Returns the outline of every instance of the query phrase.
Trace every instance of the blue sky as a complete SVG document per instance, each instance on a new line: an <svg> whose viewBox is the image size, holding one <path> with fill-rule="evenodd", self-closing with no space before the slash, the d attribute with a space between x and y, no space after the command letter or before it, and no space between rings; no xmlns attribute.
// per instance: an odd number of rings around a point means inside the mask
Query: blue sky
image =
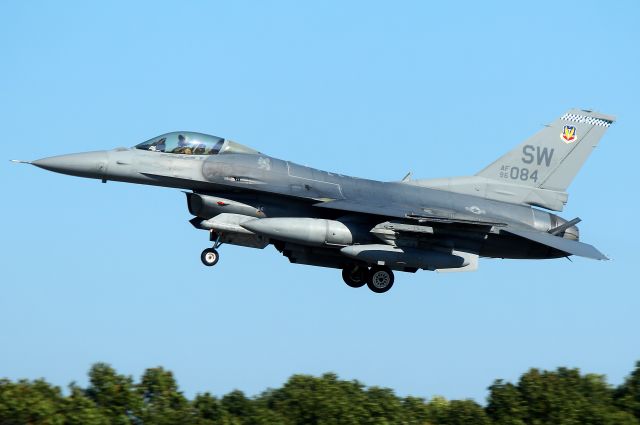
<svg viewBox="0 0 640 425"><path fill-rule="evenodd" d="M637 279L638 143L640 107L639 2L622 1L604 5L597 1L476 3L384 2L23 2L13 1L0 4L0 127L3 132L0 177L3 202L0 211L0 377L45 378L56 384L84 383L91 363L106 360L123 373L139 376L146 367L161 365L174 371L185 394L208 391L221 395L237 387L251 395L282 384L292 373L336 372L342 377L394 388L400 395L470 397L482 402L494 378L515 379L528 368L568 366L605 374L618 385L640 357L640 286ZM84 180L8 163L9 158L34 159L59 154L129 146L170 130L193 130L233 139L271 155L327 170L381 180L399 180L409 171L422 178L473 174L574 105L619 117L570 189L570 200L563 217L581 216L581 237L614 258L611 262L482 260L479 272L462 274L398 274L393 290L383 296L344 286L338 271L291 264L271 247L263 251L225 246L214 270L202 267L198 254L208 245L207 234L191 227L184 197L178 190Z"/></svg>

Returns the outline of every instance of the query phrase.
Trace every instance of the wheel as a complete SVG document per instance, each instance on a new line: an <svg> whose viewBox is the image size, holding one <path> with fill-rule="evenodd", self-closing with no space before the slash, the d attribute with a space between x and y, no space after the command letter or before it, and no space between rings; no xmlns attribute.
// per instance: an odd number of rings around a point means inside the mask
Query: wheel
<svg viewBox="0 0 640 425"><path fill-rule="evenodd" d="M219 259L219 255L217 251L213 248L208 248L204 250L203 250L201 254L201 260L204 265L210 267L216 265Z"/></svg>
<svg viewBox="0 0 640 425"><path fill-rule="evenodd" d="M394 280L394 275L392 271L387 267L381 266L375 266L371 268L371 269L367 283L369 289L376 293L382 293L386 292L393 286Z"/></svg>
<svg viewBox="0 0 640 425"><path fill-rule="evenodd" d="M359 288L363 286L367 283L368 277L368 268L364 266L355 266L353 267L347 267L342 270L342 277L345 283L349 286L353 288Z"/></svg>

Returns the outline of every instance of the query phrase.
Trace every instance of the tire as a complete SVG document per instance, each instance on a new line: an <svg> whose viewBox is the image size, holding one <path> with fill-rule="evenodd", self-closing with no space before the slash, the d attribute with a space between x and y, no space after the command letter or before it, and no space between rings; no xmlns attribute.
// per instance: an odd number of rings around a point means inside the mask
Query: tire
<svg viewBox="0 0 640 425"><path fill-rule="evenodd" d="M368 268L364 266L355 266L353 267L347 267L342 270L342 277L345 283L349 286L353 288L359 288L363 286L367 283L368 279Z"/></svg>
<svg viewBox="0 0 640 425"><path fill-rule="evenodd" d="M369 278L367 284L370 290L376 293L382 293L386 292L393 286L394 280L394 275L392 271L388 267L380 266L375 266L370 269Z"/></svg>
<svg viewBox="0 0 640 425"><path fill-rule="evenodd" d="M208 248L204 250L203 250L201 254L201 259L202 263L206 266L211 267L216 265L219 259L219 255L217 251L213 248Z"/></svg>

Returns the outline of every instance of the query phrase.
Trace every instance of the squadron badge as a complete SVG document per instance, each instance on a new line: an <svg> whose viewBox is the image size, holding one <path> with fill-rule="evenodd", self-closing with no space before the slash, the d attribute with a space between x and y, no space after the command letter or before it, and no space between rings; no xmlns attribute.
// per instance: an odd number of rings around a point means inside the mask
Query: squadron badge
<svg viewBox="0 0 640 425"><path fill-rule="evenodd" d="M562 140L567 144L575 142L577 139L576 129L575 126L564 125L561 135Z"/></svg>

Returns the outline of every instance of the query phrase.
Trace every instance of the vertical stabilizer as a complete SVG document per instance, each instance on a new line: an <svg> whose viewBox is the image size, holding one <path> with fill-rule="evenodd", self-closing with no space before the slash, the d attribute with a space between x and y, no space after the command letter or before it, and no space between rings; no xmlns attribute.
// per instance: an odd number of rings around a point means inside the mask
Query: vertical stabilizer
<svg viewBox="0 0 640 425"><path fill-rule="evenodd" d="M614 117L587 110L572 109L493 163L478 173L477 176L510 184L534 188L545 189L564 193L592 151L596 146L609 126L615 121Z"/></svg>

